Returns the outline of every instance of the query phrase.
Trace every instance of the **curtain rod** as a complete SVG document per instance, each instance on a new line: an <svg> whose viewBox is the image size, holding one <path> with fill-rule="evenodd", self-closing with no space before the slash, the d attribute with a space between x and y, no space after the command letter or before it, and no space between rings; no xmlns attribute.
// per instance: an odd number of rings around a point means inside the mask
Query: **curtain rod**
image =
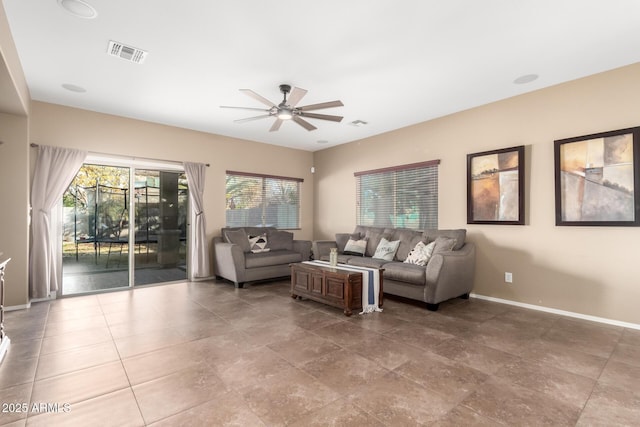
<svg viewBox="0 0 640 427"><path fill-rule="evenodd" d="M160 159L145 158L139 157L138 158L130 156L120 156L122 157L131 158L129 159L136 160L140 160L171 163L177 164L181 164L181 166L184 162L175 161L171 161ZM91 152L90 150L89 154L97 155L112 156L119 156L112 154L107 153ZM36 148L40 145L35 143L30 143L31 148ZM210 167L209 163L204 164L208 167Z"/></svg>

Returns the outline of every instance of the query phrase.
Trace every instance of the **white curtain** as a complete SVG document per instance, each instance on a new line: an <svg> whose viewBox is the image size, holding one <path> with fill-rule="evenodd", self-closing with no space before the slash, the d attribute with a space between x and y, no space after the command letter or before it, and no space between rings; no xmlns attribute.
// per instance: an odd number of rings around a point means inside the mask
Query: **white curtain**
<svg viewBox="0 0 640 427"><path fill-rule="evenodd" d="M30 298L45 298L58 289L58 273L56 267L56 261L62 248L54 244L55 240L51 237L52 230L57 229L51 220L52 211L60 200L87 156L87 152L81 150L44 146L40 146L36 163L31 192L31 222L32 240L30 253L29 276Z"/></svg>
<svg viewBox="0 0 640 427"><path fill-rule="evenodd" d="M209 277L209 257L208 244L206 238L206 223L204 211L203 196L205 183L206 165L201 163L195 163L185 162L184 166L189 188L189 205L191 225L190 229L188 255L188 265L189 279Z"/></svg>

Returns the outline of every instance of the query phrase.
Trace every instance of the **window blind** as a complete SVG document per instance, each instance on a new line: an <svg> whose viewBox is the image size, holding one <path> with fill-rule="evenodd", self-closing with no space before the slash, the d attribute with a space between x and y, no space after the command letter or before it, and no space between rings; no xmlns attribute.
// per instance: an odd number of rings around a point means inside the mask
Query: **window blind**
<svg viewBox="0 0 640 427"><path fill-rule="evenodd" d="M433 228L438 228L438 170L439 160L430 161L355 173L356 180L357 214L357 225L363 225L381 227L408 228L422 230Z"/></svg>
<svg viewBox="0 0 640 427"><path fill-rule="evenodd" d="M300 222L300 185L303 180L299 178L295 178L240 172L226 171L226 226L231 227L256 226L271 226L281 229L298 229Z"/></svg>

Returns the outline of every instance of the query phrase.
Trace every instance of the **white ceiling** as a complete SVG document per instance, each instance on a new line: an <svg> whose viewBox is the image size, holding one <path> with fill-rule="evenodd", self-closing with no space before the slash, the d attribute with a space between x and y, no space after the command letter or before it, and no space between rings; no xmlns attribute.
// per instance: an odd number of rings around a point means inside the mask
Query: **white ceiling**
<svg viewBox="0 0 640 427"><path fill-rule="evenodd" d="M77 18L60 7L57 0L2 0L31 94L31 99L255 141L313 151L374 135L484 104L640 61L640 1L636 0L288 0L273 1L253 0L223 1L201 0L83 0L99 12L95 19ZM259 112L218 108L223 105L263 108L262 104L238 91L246 87L278 104L283 99L278 87L282 82L309 90L299 106L339 99L346 106L317 112L345 116L341 123L309 119L319 129L310 132L292 122L285 122L278 132L269 132L273 118L234 124L234 120L259 114ZM132 63L106 54L110 39L150 52L143 65ZM512 83L517 77L537 73L539 79L522 85ZM63 83L86 88L85 94L64 90ZM359 128L350 124L358 119L369 123Z"/></svg>

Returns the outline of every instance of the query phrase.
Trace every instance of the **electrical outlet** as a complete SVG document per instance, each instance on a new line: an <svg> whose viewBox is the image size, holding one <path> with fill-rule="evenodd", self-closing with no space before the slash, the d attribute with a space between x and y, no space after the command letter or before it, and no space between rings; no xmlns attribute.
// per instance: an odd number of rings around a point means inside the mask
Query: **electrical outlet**
<svg viewBox="0 0 640 427"><path fill-rule="evenodd" d="M505 272L505 282L508 283L513 283L513 276L511 272Z"/></svg>

